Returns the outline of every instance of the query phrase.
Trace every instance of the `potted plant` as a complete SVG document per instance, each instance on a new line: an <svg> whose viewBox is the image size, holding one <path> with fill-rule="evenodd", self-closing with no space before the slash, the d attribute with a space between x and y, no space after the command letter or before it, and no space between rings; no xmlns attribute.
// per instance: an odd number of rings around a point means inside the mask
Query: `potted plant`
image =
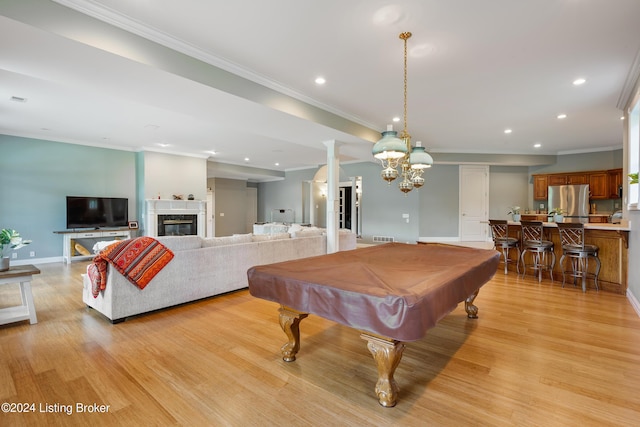
<svg viewBox="0 0 640 427"><path fill-rule="evenodd" d="M9 266L10 260L9 255L10 251L19 249L32 242L29 240L24 240L16 230L10 229L2 229L0 232L0 271L5 271L9 270L10 264Z"/></svg>
<svg viewBox="0 0 640 427"><path fill-rule="evenodd" d="M513 221L516 222L520 222L521 216L520 212L521 208L518 206L514 206L512 207L511 207L509 212L507 213L510 215L512 215Z"/></svg>
<svg viewBox="0 0 640 427"><path fill-rule="evenodd" d="M564 218L564 213L563 209L559 208L553 208L549 213L550 216L553 216L553 221L557 223L559 223L563 222Z"/></svg>

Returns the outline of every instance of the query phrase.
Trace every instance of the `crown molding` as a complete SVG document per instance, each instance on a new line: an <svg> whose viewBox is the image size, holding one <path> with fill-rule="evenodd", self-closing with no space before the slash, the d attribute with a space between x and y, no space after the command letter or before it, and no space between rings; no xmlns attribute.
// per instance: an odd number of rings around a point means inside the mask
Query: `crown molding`
<svg viewBox="0 0 640 427"><path fill-rule="evenodd" d="M635 58L630 68L627 76L621 93L616 106L621 110L625 111L634 96L636 87L639 83L640 77L640 48L636 54Z"/></svg>
<svg viewBox="0 0 640 427"><path fill-rule="evenodd" d="M207 52L196 46L179 39L139 21L99 4L92 0L53 0L54 2L146 39L219 68L293 98L336 115L370 129L376 129L376 126L350 114L318 101L282 84L276 80L270 79L225 58Z"/></svg>

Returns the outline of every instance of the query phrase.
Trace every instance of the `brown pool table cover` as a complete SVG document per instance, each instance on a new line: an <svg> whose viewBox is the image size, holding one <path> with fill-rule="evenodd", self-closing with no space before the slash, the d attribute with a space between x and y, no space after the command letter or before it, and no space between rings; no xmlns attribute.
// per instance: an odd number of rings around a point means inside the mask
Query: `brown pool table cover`
<svg viewBox="0 0 640 427"><path fill-rule="evenodd" d="M488 281L496 273L499 257L498 251L437 244L416 245L397 243L387 244L285 262L253 267L248 270L249 291L252 296L278 303L301 312L313 314L365 332L370 332L400 341L414 341L422 338L429 329Z"/></svg>

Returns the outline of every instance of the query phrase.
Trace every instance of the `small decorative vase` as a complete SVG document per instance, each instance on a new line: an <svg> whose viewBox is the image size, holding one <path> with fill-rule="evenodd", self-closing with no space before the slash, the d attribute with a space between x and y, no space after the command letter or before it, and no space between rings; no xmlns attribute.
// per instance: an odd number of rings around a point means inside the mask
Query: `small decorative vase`
<svg viewBox="0 0 640 427"><path fill-rule="evenodd" d="M10 258L8 257L4 257L0 258L0 272L4 271L8 271L10 268Z"/></svg>
<svg viewBox="0 0 640 427"><path fill-rule="evenodd" d="M555 214L554 217L554 222L558 223L562 223L563 222L564 216L563 215Z"/></svg>
<svg viewBox="0 0 640 427"><path fill-rule="evenodd" d="M513 214L513 221L516 222L520 222L521 218L521 214Z"/></svg>

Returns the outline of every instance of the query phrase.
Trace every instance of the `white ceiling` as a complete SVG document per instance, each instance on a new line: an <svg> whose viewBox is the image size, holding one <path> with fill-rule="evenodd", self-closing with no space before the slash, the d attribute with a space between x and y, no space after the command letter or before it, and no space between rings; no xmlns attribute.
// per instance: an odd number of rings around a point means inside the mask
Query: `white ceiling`
<svg viewBox="0 0 640 427"><path fill-rule="evenodd" d="M437 153L553 154L622 148L622 112L616 107L629 75L637 73L640 38L640 0L397 0L320 0L188 0L159 2L148 0L5 0L0 7L0 133L58 141L133 150L147 149L208 157L217 162L281 171L326 163L324 140L342 141L342 161L371 160L371 143L394 117L403 115L403 46L398 33L412 31L408 44L408 129L415 141L421 140L438 162ZM321 74L328 82L320 88L313 80ZM571 82L580 76L588 82L576 87ZM178 51L204 62L179 57ZM13 96L27 98L27 102L11 101ZM568 115L563 121L555 117L562 112ZM259 171L250 178L260 180Z"/></svg>

